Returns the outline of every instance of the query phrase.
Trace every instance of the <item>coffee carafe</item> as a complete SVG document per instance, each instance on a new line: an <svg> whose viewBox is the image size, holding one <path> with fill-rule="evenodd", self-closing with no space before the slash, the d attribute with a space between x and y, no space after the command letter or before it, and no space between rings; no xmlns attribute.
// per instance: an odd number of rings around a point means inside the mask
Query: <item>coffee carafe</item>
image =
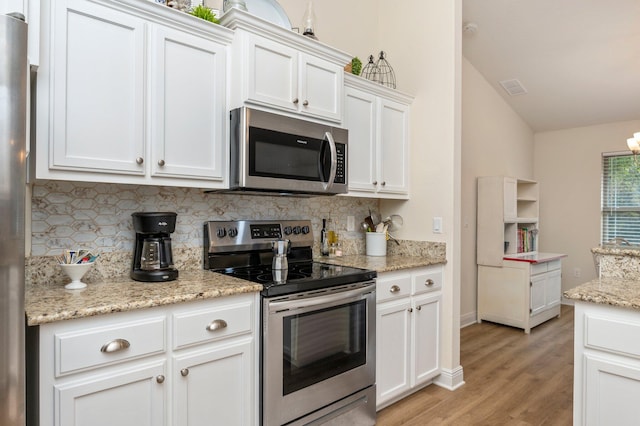
<svg viewBox="0 0 640 426"><path fill-rule="evenodd" d="M148 282L158 282L175 280L178 276L178 270L174 268L173 261L170 234L175 231L176 220L177 214L172 212L137 212L132 214L134 228L136 236L132 266L130 275L133 280Z"/></svg>
<svg viewBox="0 0 640 426"><path fill-rule="evenodd" d="M271 242L273 254L272 265L272 276L275 283L282 283L286 282L288 271L288 261L287 256L290 250L290 240L276 240Z"/></svg>

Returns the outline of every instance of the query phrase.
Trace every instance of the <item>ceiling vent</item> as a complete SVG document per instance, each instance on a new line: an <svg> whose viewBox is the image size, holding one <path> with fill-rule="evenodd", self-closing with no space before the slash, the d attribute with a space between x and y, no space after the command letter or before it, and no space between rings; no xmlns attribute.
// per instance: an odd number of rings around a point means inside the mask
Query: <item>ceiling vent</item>
<svg viewBox="0 0 640 426"><path fill-rule="evenodd" d="M527 93L527 91L520 82L519 80L515 79L505 80L499 82L500 84L506 91L510 96L522 95Z"/></svg>

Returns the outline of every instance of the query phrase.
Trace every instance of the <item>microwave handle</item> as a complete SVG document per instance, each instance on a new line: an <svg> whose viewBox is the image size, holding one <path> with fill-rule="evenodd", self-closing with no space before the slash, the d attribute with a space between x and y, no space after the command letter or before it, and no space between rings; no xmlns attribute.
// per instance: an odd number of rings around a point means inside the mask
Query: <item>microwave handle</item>
<svg viewBox="0 0 640 426"><path fill-rule="evenodd" d="M331 157L331 165L330 169L329 178L327 182L322 184L325 191L332 186L335 180L337 169L337 151L335 142L331 133L329 132L325 132L325 140L327 140L329 144Z"/></svg>

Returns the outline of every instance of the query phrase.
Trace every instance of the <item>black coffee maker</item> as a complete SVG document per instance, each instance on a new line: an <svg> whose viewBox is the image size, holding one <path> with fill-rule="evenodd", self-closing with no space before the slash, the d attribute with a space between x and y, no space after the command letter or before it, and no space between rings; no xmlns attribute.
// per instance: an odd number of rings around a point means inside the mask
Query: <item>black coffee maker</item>
<svg viewBox="0 0 640 426"><path fill-rule="evenodd" d="M177 214L172 212L137 212L132 214L134 228L136 235L134 254L130 276L133 280L148 282L158 282L175 280L178 276L178 270L174 268L173 263L170 233L175 231L176 220Z"/></svg>

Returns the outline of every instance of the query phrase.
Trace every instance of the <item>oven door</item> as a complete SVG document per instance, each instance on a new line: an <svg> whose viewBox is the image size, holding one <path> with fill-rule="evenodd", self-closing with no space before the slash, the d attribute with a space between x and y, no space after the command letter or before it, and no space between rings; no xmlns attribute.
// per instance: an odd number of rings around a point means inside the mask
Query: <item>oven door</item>
<svg viewBox="0 0 640 426"><path fill-rule="evenodd" d="M375 383L375 281L312 292L267 299L263 300L263 315L262 412L264 425L282 425L329 405Z"/></svg>

